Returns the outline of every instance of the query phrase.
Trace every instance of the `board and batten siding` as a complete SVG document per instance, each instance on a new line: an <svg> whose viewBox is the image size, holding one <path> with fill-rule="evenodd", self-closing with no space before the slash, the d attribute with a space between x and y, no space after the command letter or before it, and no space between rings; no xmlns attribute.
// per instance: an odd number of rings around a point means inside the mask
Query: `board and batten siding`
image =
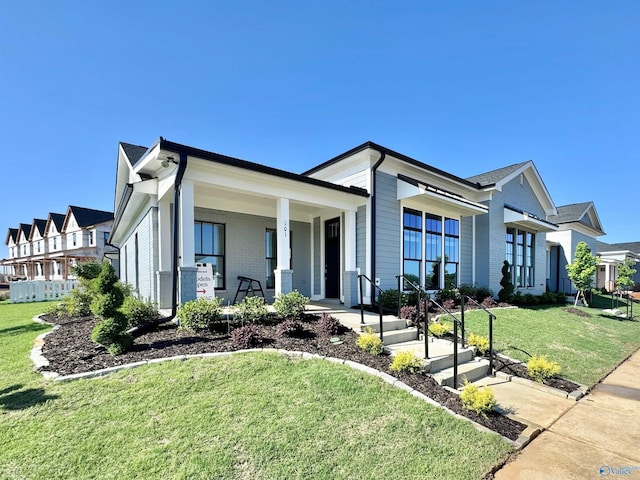
<svg viewBox="0 0 640 480"><path fill-rule="evenodd" d="M150 207L140 219L120 249L120 279L134 288L139 298L146 300L157 301L156 286L156 272L158 268L158 245L157 241L158 235L158 222L157 207Z"/></svg>
<svg viewBox="0 0 640 480"><path fill-rule="evenodd" d="M400 244L401 235L400 231L401 225L401 210L400 203L397 199L397 180L394 176L378 171L376 186L376 250L376 268L375 277L380 279L380 288L384 290L398 287L396 277L401 273Z"/></svg>
<svg viewBox="0 0 640 480"><path fill-rule="evenodd" d="M459 234L460 244L460 262L459 285L467 284L469 285L474 284L473 271L473 217L462 217L460 220L460 230Z"/></svg>

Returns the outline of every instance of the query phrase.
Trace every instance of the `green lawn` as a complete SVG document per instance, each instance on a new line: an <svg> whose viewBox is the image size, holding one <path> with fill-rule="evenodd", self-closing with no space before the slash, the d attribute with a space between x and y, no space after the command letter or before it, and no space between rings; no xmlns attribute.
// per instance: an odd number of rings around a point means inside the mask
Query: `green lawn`
<svg viewBox="0 0 640 480"><path fill-rule="evenodd" d="M43 309L43 304L0 306L0 478L40 479L61 478L127 479L132 478L214 478L263 479L316 478L438 478L477 479L512 449L497 436L478 432L471 426L371 376L321 360L291 360L277 354L248 354L222 358L157 364L115 374L105 378L64 383L45 382L40 374L33 373L28 356L36 335L47 328L31 322L31 315Z"/></svg>
<svg viewBox="0 0 640 480"><path fill-rule="evenodd" d="M579 309L590 314L591 318L585 318L563 311L563 307L537 308L523 309L497 309L493 311L498 318L494 321L494 349L513 358L525 361L529 358L522 350L532 355L546 354L550 360L557 361L562 368L561 376L590 386L596 383L628 356L640 347L640 322L624 320L602 315L598 309L579 307ZM466 331L488 336L488 321L486 312L472 311L465 315Z"/></svg>

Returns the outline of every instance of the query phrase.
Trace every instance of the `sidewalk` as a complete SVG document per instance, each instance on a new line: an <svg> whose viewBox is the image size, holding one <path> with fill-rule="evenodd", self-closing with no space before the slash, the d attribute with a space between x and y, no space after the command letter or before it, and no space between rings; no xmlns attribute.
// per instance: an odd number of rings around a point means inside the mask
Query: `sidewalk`
<svg viewBox="0 0 640 480"><path fill-rule="evenodd" d="M611 477L616 478L622 477L640 479L640 390L640 352L639 350L597 386L536 438L511 462L507 464L495 474L496 480L534 479L583 479Z"/></svg>

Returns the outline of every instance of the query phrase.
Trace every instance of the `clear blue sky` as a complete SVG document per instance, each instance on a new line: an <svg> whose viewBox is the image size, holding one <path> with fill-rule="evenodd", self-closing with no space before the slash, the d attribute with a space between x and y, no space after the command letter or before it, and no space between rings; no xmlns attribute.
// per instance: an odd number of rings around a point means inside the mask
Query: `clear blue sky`
<svg viewBox="0 0 640 480"><path fill-rule="evenodd" d="M296 172L302 172L369 139L463 178L532 158L557 205L594 200L609 242L640 241L638 216L640 104L640 1L405 1L221 2L107 1L4 1L0 18L0 137L2 149L0 228L4 239L7 229L54 211L63 213L69 204L112 211L118 141L150 146L160 135L170 140Z"/></svg>

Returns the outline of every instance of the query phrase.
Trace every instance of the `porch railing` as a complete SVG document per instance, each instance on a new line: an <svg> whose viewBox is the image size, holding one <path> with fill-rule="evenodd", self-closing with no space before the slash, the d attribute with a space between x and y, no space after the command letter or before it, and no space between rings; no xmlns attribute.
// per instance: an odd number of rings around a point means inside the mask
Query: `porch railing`
<svg viewBox="0 0 640 480"><path fill-rule="evenodd" d="M431 299L428 301L444 312L449 317L453 320L454 330L453 352L454 356L453 361L453 388L456 389L458 388L458 383L457 379L458 375L458 328L461 321L450 311L442 305L435 300ZM429 318L428 307L426 310L426 315L425 330L428 331L428 325L427 323Z"/></svg>
<svg viewBox="0 0 640 480"><path fill-rule="evenodd" d="M416 339L420 339L420 324L423 317L421 311L421 299L423 292L427 297L427 293L418 285L403 275L397 275L396 278L398 286L397 288L398 292L398 304L397 317L401 319L402 297L403 292L407 290L407 285L411 291L416 292L417 298L415 306L416 310L416 315L417 335ZM428 334L428 328L425 326L425 351L428 352L428 343L426 342L426 338Z"/></svg>
<svg viewBox="0 0 640 480"><path fill-rule="evenodd" d="M72 289L76 287L77 280L33 280L31 281L18 281L9 283L10 293L10 303L21 303L36 302L50 300L57 300L68 294Z"/></svg>
<svg viewBox="0 0 640 480"><path fill-rule="evenodd" d="M359 301L361 313L361 329L364 328L365 323L364 320L364 295L363 280L366 280L370 284L372 289L371 300L371 305L373 308L375 296L375 292L382 293L382 289L373 282L370 278L363 274L358 275L359 287ZM380 340L383 341L383 312L382 305L378 299L379 319L379 332Z"/></svg>
<svg viewBox="0 0 640 480"><path fill-rule="evenodd" d="M484 311L488 314L489 342L489 370L491 375L494 375L493 366L493 360L494 356L493 347L493 321L497 318L490 310L467 295L461 295L461 346L464 347L465 329L465 299Z"/></svg>

